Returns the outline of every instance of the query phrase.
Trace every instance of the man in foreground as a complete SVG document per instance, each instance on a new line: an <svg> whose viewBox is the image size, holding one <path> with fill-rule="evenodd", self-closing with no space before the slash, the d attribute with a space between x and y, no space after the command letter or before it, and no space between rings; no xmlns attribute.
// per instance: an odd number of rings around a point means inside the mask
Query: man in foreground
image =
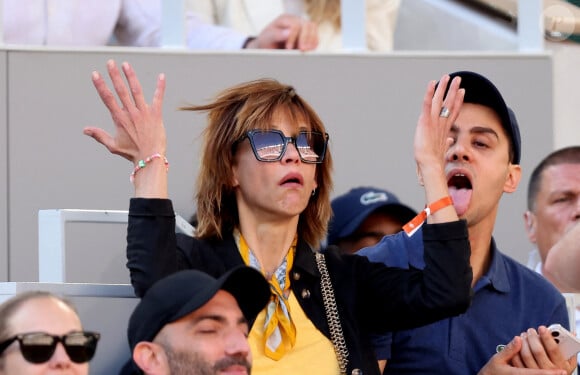
<svg viewBox="0 0 580 375"><path fill-rule="evenodd" d="M251 374L252 357L247 338L251 326L256 316L266 305L270 296L269 286L262 275L252 268L242 266L233 269L218 279L196 270L181 271L162 279L150 288L136 307L130 318L128 330L128 338L134 362L143 374L150 375L203 375L229 373L242 374Z"/></svg>

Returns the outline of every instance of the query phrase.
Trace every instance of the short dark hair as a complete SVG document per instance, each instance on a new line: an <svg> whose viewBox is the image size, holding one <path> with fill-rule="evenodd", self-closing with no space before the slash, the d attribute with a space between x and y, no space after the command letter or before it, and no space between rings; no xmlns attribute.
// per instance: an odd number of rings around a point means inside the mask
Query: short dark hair
<svg viewBox="0 0 580 375"><path fill-rule="evenodd" d="M553 165L568 164L580 164L580 146L570 146L554 151L549 154L536 166L531 175L528 186L527 205L528 210L533 212L535 208L537 196L539 192L542 180L542 174L544 170Z"/></svg>

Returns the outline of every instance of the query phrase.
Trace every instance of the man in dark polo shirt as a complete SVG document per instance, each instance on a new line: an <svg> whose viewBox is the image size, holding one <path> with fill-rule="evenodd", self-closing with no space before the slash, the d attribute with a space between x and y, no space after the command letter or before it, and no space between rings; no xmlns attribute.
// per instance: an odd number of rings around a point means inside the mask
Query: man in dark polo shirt
<svg viewBox="0 0 580 375"><path fill-rule="evenodd" d="M459 217L467 221L471 250L470 262L473 270L473 298L471 307L463 314L422 327L393 333L390 344L380 350L389 352L385 374L477 374L503 344L526 331L535 341L554 346L553 340L544 326L556 323L569 327L569 321L564 298L547 280L499 251L492 236L500 200L503 194L515 192L521 177L520 159L521 147L519 128L514 114L505 102L495 85L486 78L474 72L455 72L450 77L461 76L461 87L465 89L464 103L451 130L452 143L447 152L446 171L450 196ZM421 230L409 237L404 234L383 238L381 251L372 247L358 252L372 260L403 268L424 268ZM526 366L541 368L543 364L537 363L529 351L521 351L518 356L526 356L527 363L518 357L511 362L505 361L502 365L508 367L515 363L526 363ZM549 364L572 373L575 365L557 354ZM386 242L393 242L392 251L384 251ZM401 248L402 241L407 251L394 251ZM538 331L543 341L537 340ZM441 116L450 115L442 110ZM526 338L522 345L529 345Z"/></svg>

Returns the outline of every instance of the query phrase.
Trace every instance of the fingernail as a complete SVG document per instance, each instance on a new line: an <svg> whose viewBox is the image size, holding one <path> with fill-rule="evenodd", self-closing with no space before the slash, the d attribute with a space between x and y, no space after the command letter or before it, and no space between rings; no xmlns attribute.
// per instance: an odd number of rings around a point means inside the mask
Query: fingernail
<svg viewBox="0 0 580 375"><path fill-rule="evenodd" d="M512 340L505 346L508 348L510 348L514 346L514 338L512 338Z"/></svg>
<svg viewBox="0 0 580 375"><path fill-rule="evenodd" d="M99 79L100 78L100 74L96 71L93 71L92 74L92 79L95 80Z"/></svg>

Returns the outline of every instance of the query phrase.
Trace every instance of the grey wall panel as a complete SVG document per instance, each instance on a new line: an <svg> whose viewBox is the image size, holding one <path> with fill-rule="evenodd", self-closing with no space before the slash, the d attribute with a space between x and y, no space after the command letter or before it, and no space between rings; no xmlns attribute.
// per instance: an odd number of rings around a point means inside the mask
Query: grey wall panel
<svg viewBox="0 0 580 375"><path fill-rule="evenodd" d="M7 92L7 52L1 49L0 54L0 281L7 281L9 273L8 244L8 199L7 195L8 183L8 149L7 138L8 120L7 103L8 99Z"/></svg>
<svg viewBox="0 0 580 375"><path fill-rule="evenodd" d="M109 154L104 148L81 134L84 125L100 125L112 131L112 122L91 84L90 74L95 68L104 73L106 59L127 60L134 64L148 97L152 96L157 73L166 72L167 90L164 111L168 136L169 190L176 209L185 218L193 212L192 188L198 167L199 136L204 124L203 115L175 111L178 106L189 103L204 103L222 88L243 81L263 77L272 77L294 85L299 93L312 103L327 124L335 163L335 194L343 193L354 185L377 185L389 188L414 207L420 208L424 205L422 189L417 184L412 148L412 138L424 91L429 80L437 79L445 72L463 69L479 71L492 79L504 93L506 99L518 114L523 134L523 178L519 191L503 198L495 233L500 249L524 262L529 248L521 217L525 204L525 186L531 167L553 147L552 120L552 62L548 55L426 55L422 54L362 55L357 56L264 52L238 54L218 53L213 54L114 49L105 51L12 51L9 56L10 120L10 268L13 281L37 280L37 210L53 208L126 209L133 189L127 178L132 166L128 162ZM76 259L84 259L80 252L102 254L103 277L112 278L107 265L124 258L124 240L117 235L106 238L83 230L72 240ZM113 277L125 280L126 274Z"/></svg>

